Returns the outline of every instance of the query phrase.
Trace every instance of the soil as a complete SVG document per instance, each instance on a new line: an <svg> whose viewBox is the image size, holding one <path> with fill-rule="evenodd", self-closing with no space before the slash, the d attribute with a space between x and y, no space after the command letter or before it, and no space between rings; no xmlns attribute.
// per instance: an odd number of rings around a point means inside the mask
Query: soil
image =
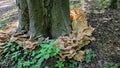
<svg viewBox="0 0 120 68"><path fill-rule="evenodd" d="M97 55L95 59L94 58L92 62L88 64L84 63L80 63L81 67L84 68L106 68L107 63L108 64L112 67L110 68L115 68L115 64L118 63L120 63L120 15L119 11L120 13L120 8L116 9L113 10L107 9L101 12L99 11L98 13L97 10L94 10L94 12L90 13L89 17L89 21L87 22L89 22L91 26L95 28L95 32L94 30L93 35L94 37L95 35L96 41L92 42L87 48L92 48L92 49L95 53Z"/></svg>
<svg viewBox="0 0 120 68"><path fill-rule="evenodd" d="M96 58L92 59L91 63L84 63L86 62L80 63L80 61L77 68L106 68L107 63L108 64L112 67L110 68L115 68L115 64L118 63L120 63L120 8L116 9L113 9L115 10L109 9L107 9L103 11L99 11L94 9L89 15L89 17L88 21L91 26L95 28L94 33L93 31L93 35L96 39L95 41L91 42L89 46L85 47L87 48L91 48L95 53L97 55ZM15 0L0 0L0 20L4 19L3 18L3 15L7 13L9 13L9 11L15 9L13 8L15 5ZM13 14L12 20L10 16L9 19L10 17L10 22L16 21L18 19L17 17L17 13L18 12L14 13ZM0 21L0 25L2 24L1 22L3 21Z"/></svg>
<svg viewBox="0 0 120 68"><path fill-rule="evenodd" d="M14 6L15 8L15 0L0 0L0 19L2 16L3 15L13 9Z"/></svg>
<svg viewBox="0 0 120 68"><path fill-rule="evenodd" d="M16 5L15 0L0 0L0 29L1 29L11 23L16 24L15 22L18 22L18 14L17 10L18 12Z"/></svg>

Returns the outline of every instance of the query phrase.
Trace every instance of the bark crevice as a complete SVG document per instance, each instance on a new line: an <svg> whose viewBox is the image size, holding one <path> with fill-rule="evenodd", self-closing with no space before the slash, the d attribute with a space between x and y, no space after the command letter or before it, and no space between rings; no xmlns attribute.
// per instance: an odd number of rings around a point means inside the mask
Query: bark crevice
<svg viewBox="0 0 120 68"><path fill-rule="evenodd" d="M23 28L23 26L28 26L25 24L30 24L28 25L29 29L29 32L27 32L31 35L41 35L45 37L56 38L62 35L69 34L71 32L71 28L70 24L71 25L69 13L69 0L35 0L37 1L33 0L17 0L19 1L26 1L28 17L26 16L22 16L24 19L24 17L27 18L25 17L29 18L24 21L27 21L27 23L23 22L18 22L20 23L19 27ZM24 11L26 12L26 8L24 5L23 8L25 8L25 10L21 10ZM20 17L19 15L19 20L22 21L20 18ZM20 2L21 5L22 2ZM20 15L22 15L21 13ZM23 15L25 15L24 13Z"/></svg>

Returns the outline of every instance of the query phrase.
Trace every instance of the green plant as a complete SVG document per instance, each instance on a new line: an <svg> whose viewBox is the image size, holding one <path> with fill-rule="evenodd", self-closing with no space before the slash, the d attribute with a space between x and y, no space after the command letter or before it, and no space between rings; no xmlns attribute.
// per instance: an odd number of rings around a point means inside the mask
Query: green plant
<svg viewBox="0 0 120 68"><path fill-rule="evenodd" d="M36 49L31 52L29 52L26 50L25 50L21 47L19 46L21 45L16 44L12 41L10 41L7 43L8 44L4 46L4 50L0 56L0 60L1 60L3 65L7 67L10 66L8 67L19 68L40 68L42 63L45 61L43 60L46 60L57 55L58 54L59 54L60 49L56 47L55 48L56 43L55 41L51 41L48 43L39 43Z"/></svg>
<svg viewBox="0 0 120 68"><path fill-rule="evenodd" d="M59 60L58 60L55 66L56 67L60 68L64 68L64 62Z"/></svg>
<svg viewBox="0 0 120 68"><path fill-rule="evenodd" d="M77 1L70 0L70 7L71 9L76 8L78 8L82 5L78 2L80 1L77 2Z"/></svg>
<svg viewBox="0 0 120 68"><path fill-rule="evenodd" d="M47 66L45 66L45 68L50 68Z"/></svg>
<svg viewBox="0 0 120 68"><path fill-rule="evenodd" d="M120 36L120 32L117 32L116 35Z"/></svg>
<svg viewBox="0 0 120 68"><path fill-rule="evenodd" d="M48 58L55 56L60 53L60 49L59 48L55 47L56 44L55 41L52 41L48 44L46 42L45 44L40 44L41 48L39 52L40 52L40 54L36 56L35 56L36 59L39 59L38 61L39 61L38 64L41 64L44 60L47 60ZM39 58L40 58L40 59Z"/></svg>
<svg viewBox="0 0 120 68"><path fill-rule="evenodd" d="M96 55L93 51L92 49L88 49L90 50L86 50L86 55L85 59L86 63L90 63L93 57L94 59L96 57Z"/></svg>
<svg viewBox="0 0 120 68"><path fill-rule="evenodd" d="M99 6L97 7L100 9L104 9L108 7L108 3L112 2L110 1L112 0L101 0L101 2Z"/></svg>
<svg viewBox="0 0 120 68"><path fill-rule="evenodd" d="M65 68L63 67L68 68L75 68L77 65L77 61L76 61L72 59L69 59L65 61L58 60L55 66L56 67L61 68Z"/></svg>
<svg viewBox="0 0 120 68"><path fill-rule="evenodd" d="M66 65L69 65L66 67L71 68L75 68L77 65L77 61L70 59L72 60L68 60L70 61L66 63L70 63Z"/></svg>
<svg viewBox="0 0 120 68"><path fill-rule="evenodd" d="M4 48L4 50L0 56L0 60L2 60L2 64L6 66L14 66L17 60L18 58L19 60L18 56L19 58L21 54L20 52L22 51L22 49L20 50L21 47L16 45L16 44L13 43L13 41L9 41L3 48ZM11 63L12 63L12 64L11 65Z"/></svg>
<svg viewBox="0 0 120 68"><path fill-rule="evenodd" d="M115 68L120 68L120 63L116 63L115 66Z"/></svg>
<svg viewBox="0 0 120 68"><path fill-rule="evenodd" d="M110 64L106 64L105 68L110 68Z"/></svg>

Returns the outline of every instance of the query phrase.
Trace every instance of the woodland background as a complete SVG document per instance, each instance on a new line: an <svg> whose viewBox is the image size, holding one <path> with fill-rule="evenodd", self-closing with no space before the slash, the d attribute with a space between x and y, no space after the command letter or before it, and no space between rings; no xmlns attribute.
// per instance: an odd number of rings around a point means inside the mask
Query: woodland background
<svg viewBox="0 0 120 68"><path fill-rule="evenodd" d="M69 11L75 10L71 8L79 8L82 6L84 6L85 12L87 13L86 20L87 18L87 23L93 27L94 29L91 36L95 38L95 40L88 43L82 44L85 46L81 48L85 53L85 56L79 56L79 59L83 58L82 61L77 61L73 59L67 59L64 62L59 60L55 58L57 53L59 53L59 49L52 47L50 47L57 44L54 44L54 39L45 38L40 36L40 39L38 36L34 38L35 41L31 40L30 36L27 35L24 31L20 33L15 33L17 28L19 15L18 14L18 6L16 6L16 1L14 0L0 0L0 68L39 68L39 66L42 68L87 68L120 68L120 1L118 0L85 0L85 2L77 0L70 0L70 6L71 10ZM65 39L67 38L67 41L68 39L68 37L64 36L66 37L61 37L63 38L61 39ZM80 54L84 53L81 50ZM41 55L44 56L41 60ZM24 41L26 41L26 43L21 43ZM58 40L60 40L61 38L59 38L58 36ZM45 46L47 47L42 47L42 45ZM85 44L87 44L87 46L86 47ZM37 43L36 41L37 38Z"/></svg>

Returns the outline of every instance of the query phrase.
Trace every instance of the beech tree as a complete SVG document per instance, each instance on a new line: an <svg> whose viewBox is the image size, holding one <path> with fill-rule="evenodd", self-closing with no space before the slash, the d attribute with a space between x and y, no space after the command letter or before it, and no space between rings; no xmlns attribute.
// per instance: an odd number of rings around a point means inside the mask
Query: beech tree
<svg viewBox="0 0 120 68"><path fill-rule="evenodd" d="M27 30L28 32L28 34L33 35L43 35L45 37L58 38L56 37L61 36L69 34L71 31L71 27L69 7L69 0L16 0L17 6L18 4L19 12L19 23L18 30L16 31Z"/></svg>

